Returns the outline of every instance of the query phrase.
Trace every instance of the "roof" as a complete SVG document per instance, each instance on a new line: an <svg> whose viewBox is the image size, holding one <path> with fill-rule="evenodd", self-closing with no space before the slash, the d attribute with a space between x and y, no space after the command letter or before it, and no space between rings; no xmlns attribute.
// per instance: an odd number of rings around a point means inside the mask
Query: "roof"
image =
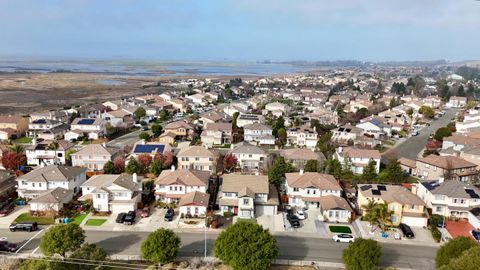
<svg viewBox="0 0 480 270"><path fill-rule="evenodd" d="M209 180L210 172L206 171L202 171L189 169L178 169L174 171L168 170L164 170L158 177L155 182L156 185L162 185L181 184L187 186L206 186Z"/></svg>
<svg viewBox="0 0 480 270"><path fill-rule="evenodd" d="M75 118L71 124L72 125L100 125L103 120L100 118Z"/></svg>
<svg viewBox="0 0 480 270"><path fill-rule="evenodd" d="M246 125L242 128L244 128L244 130L272 130L272 128L266 125L259 123L253 123L251 124Z"/></svg>
<svg viewBox="0 0 480 270"><path fill-rule="evenodd" d="M231 132L233 128L231 123L227 123L219 122L217 123L207 123L205 129L205 130L210 131L218 131L227 132Z"/></svg>
<svg viewBox="0 0 480 270"><path fill-rule="evenodd" d="M332 195L327 195L325 196L321 196L319 201L321 206L322 211L334 209L341 209L353 212L353 210L349 203L343 198L338 196Z"/></svg>
<svg viewBox="0 0 480 270"><path fill-rule="evenodd" d="M315 187L324 190L342 190L341 186L337 181L332 175L319 173L315 172L309 172L301 173L296 172L292 173L285 173L287 184L291 187L306 188L311 187Z"/></svg>
<svg viewBox="0 0 480 270"><path fill-rule="evenodd" d="M30 203L61 203L65 202L65 199L71 196L73 196L73 191L58 187L57 188L50 190L47 191L41 194L30 201Z"/></svg>
<svg viewBox="0 0 480 270"><path fill-rule="evenodd" d="M129 190L134 191L138 190L137 184L133 180L133 175L123 174L119 175L107 174L101 175L95 175L85 182L81 186L95 187L101 189L105 192L107 188L113 184L117 185ZM138 177L139 181L143 178L142 177Z"/></svg>
<svg viewBox="0 0 480 270"><path fill-rule="evenodd" d="M197 191L195 191L186 194L180 198L179 205L180 206L194 205L207 207L209 202L209 194Z"/></svg>
<svg viewBox="0 0 480 270"><path fill-rule="evenodd" d="M463 182L456 180L449 180L441 183L438 181L424 181L420 182L423 186L433 194L444 195L451 198L473 198L480 199L480 190L473 185L469 183Z"/></svg>
<svg viewBox="0 0 480 270"><path fill-rule="evenodd" d="M412 168L416 168L416 161L414 160L402 157L397 160L401 163L399 164Z"/></svg>
<svg viewBox="0 0 480 270"><path fill-rule="evenodd" d="M189 124L184 121L177 121L168 124L163 128L166 129L175 129L183 127L184 128L189 129L193 129L193 127Z"/></svg>
<svg viewBox="0 0 480 270"><path fill-rule="evenodd" d="M107 147L102 144L88 144L77 152L71 155L85 155L104 156L115 155L115 154L120 152L121 150L117 148L109 147Z"/></svg>
<svg viewBox="0 0 480 270"><path fill-rule="evenodd" d="M430 155L426 157L418 159L417 161L432 165L441 168L450 170L452 169L465 168L472 167L476 167L477 165L466 160L465 159L453 156L444 156Z"/></svg>
<svg viewBox="0 0 480 270"><path fill-rule="evenodd" d="M86 168L75 166L54 165L51 165L36 169L22 176L17 178L25 181L36 182L43 181L41 182L58 181L67 181L81 174L86 172Z"/></svg>
<svg viewBox="0 0 480 270"><path fill-rule="evenodd" d="M364 149L348 147L346 147L341 150L341 152L337 152L341 157L358 158L367 158L380 159L381 157L380 153L378 150Z"/></svg>
<svg viewBox="0 0 480 270"><path fill-rule="evenodd" d="M247 175L231 174L227 174L222 176L222 180L221 191L224 192L232 192L240 193L246 195L251 192L252 193L262 193L269 194L269 187L268 176L262 175Z"/></svg>
<svg viewBox="0 0 480 270"><path fill-rule="evenodd" d="M261 148L244 141L234 145L233 151L232 149L230 152L230 153L239 154L239 153L250 154L261 154L263 155L267 153Z"/></svg>
<svg viewBox="0 0 480 270"><path fill-rule="evenodd" d="M448 137L444 137L443 140L443 142L447 141L455 144L464 145L469 145L473 146L480 145L480 139L476 138L472 138L471 136L459 135L460 134L455 134L453 135Z"/></svg>
<svg viewBox="0 0 480 270"><path fill-rule="evenodd" d="M425 205L425 203L416 195L404 187L400 185L391 185L369 184L358 184L358 192L362 194L365 198L380 198L384 201L388 203L395 202L399 203L403 205Z"/></svg>
<svg viewBox="0 0 480 270"><path fill-rule="evenodd" d="M152 142L146 143L145 144L141 142L139 143L137 142L134 147L132 151L132 153L136 154L140 154L144 153L148 154L157 153L163 153L166 147L165 148L165 144Z"/></svg>
<svg viewBox="0 0 480 270"><path fill-rule="evenodd" d="M26 118L19 116L0 116L0 123L11 123L16 124L21 121L26 120L27 120Z"/></svg>
<svg viewBox="0 0 480 270"><path fill-rule="evenodd" d="M54 143L54 141L41 141L43 142L39 142L33 145L30 145L26 147L26 150L47 150L48 146ZM73 147L75 145L74 144L64 140L56 141L56 142L58 145L59 146L55 149L51 149L52 151L55 150L67 150Z"/></svg>
<svg viewBox="0 0 480 270"><path fill-rule="evenodd" d="M201 117L204 118L208 119L215 122L221 121L221 120L225 117L216 112L207 112L209 113L202 114Z"/></svg>
<svg viewBox="0 0 480 270"><path fill-rule="evenodd" d="M333 130L334 131L350 133L354 133L359 134L363 132L363 130L362 129L355 126L354 126L347 124L348 125L341 126Z"/></svg>
<svg viewBox="0 0 480 270"><path fill-rule="evenodd" d="M281 151L280 155L287 159L292 160L317 160L324 157L321 156L324 154L317 153L311 150L304 148L293 148L291 149L286 149Z"/></svg>
<svg viewBox="0 0 480 270"><path fill-rule="evenodd" d="M122 109L120 109L116 110L107 112L105 113L114 117L121 118L122 118L126 116L132 115L131 114L131 113L126 111Z"/></svg>
<svg viewBox="0 0 480 270"><path fill-rule="evenodd" d="M215 155L213 152L206 148L202 146L191 146L181 149L177 155L177 157L185 156L204 157L214 157Z"/></svg>

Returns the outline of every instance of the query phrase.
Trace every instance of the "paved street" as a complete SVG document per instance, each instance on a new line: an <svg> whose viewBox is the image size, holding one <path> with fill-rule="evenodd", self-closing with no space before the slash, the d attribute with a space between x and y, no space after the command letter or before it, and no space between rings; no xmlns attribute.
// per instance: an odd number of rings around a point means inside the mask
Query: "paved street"
<svg viewBox="0 0 480 270"><path fill-rule="evenodd" d="M433 120L430 125L420 130L418 136L413 136L402 142L397 146L383 154L382 158L384 162L391 156L395 155L398 157L403 157L411 159L416 159L418 155L423 149L427 141L430 134L435 133L438 128L446 126L448 123L452 122L452 119L459 110L457 109L448 109L445 114L437 119Z"/></svg>
<svg viewBox="0 0 480 270"><path fill-rule="evenodd" d="M313 237L293 237L285 233L275 235L280 250L279 259L292 260L320 261L337 263L341 262L341 258L342 250L347 247L347 244L341 243L333 243L332 240ZM435 247L400 244L392 244L382 243L383 253L381 265L392 265L399 268L426 269L434 269L434 258L436 251ZM107 250L110 254L123 255L138 256L141 243L147 236L148 232L118 232L96 231L87 231L87 241L91 243L95 243ZM44 231L28 233L24 232L17 232L13 233L4 229L0 229L0 236L5 237L10 241L17 243L22 247L20 252L30 254L35 253L39 253L38 246ZM204 252L204 233L179 233L182 241L182 246L178 256L192 257L195 256L203 256ZM213 243L217 233L207 232L207 256L212 256Z"/></svg>

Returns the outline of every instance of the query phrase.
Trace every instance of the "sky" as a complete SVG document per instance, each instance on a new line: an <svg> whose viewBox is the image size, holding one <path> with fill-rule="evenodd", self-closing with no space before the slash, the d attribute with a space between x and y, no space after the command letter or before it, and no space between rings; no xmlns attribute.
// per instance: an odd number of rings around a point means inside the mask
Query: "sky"
<svg viewBox="0 0 480 270"><path fill-rule="evenodd" d="M256 0L43 0L0 0L0 59L20 57L31 58L71 58L162 60L213 60L217 61L298 60L315 61L336 60L384 61L445 59L451 61L480 59L480 1L471 0Z"/></svg>

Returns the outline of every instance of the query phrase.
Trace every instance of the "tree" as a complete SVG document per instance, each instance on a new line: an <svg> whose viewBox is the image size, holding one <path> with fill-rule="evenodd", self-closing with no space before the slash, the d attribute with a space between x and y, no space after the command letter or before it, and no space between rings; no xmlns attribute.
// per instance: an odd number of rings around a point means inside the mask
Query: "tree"
<svg viewBox="0 0 480 270"><path fill-rule="evenodd" d="M316 148L322 152L325 156L325 157L329 157L333 153L335 148L331 141L331 139L333 134L329 131L327 132L321 136L319 138L317 142Z"/></svg>
<svg viewBox="0 0 480 270"><path fill-rule="evenodd" d="M342 176L342 165L338 160L334 159L328 159L325 163L325 173L333 175L336 179L340 179Z"/></svg>
<svg viewBox="0 0 480 270"><path fill-rule="evenodd" d="M232 127L234 128L238 128L237 124L237 120L239 116L239 112L235 112L232 117Z"/></svg>
<svg viewBox="0 0 480 270"><path fill-rule="evenodd" d="M318 170L318 161L316 160L308 160L305 165L304 170L306 172L317 172Z"/></svg>
<svg viewBox="0 0 480 270"><path fill-rule="evenodd" d="M402 95L406 94L406 88L404 83L395 82L392 84L391 91L391 92L396 94L398 95Z"/></svg>
<svg viewBox="0 0 480 270"><path fill-rule="evenodd" d="M162 126L158 124L153 124L151 127L152 132L155 137L159 137L162 134L163 130Z"/></svg>
<svg viewBox="0 0 480 270"><path fill-rule="evenodd" d="M85 234L82 228L77 224L71 223L66 224L60 224L52 226L49 230L46 231L40 242L40 250L47 256L51 256L55 254L60 254L63 258L67 252L73 252L79 249L85 240Z"/></svg>
<svg viewBox="0 0 480 270"><path fill-rule="evenodd" d="M291 165L285 161L284 157L277 157L273 165L268 169L267 173L269 180L269 182L277 186L278 188L282 182L285 175L285 173L293 171L293 169Z"/></svg>
<svg viewBox="0 0 480 270"><path fill-rule="evenodd" d="M223 95L224 94L219 94L217 98L217 103L221 104L219 103L225 103L225 99Z"/></svg>
<svg viewBox="0 0 480 270"><path fill-rule="evenodd" d="M108 254L100 247L94 244L89 244L87 243L82 245L79 249L72 253L69 257L69 259L82 260L96 261L98 263L103 262L107 260ZM87 265L71 264L67 264L68 268L66 269L87 270L96 270L107 269L107 267L102 267L98 265Z"/></svg>
<svg viewBox="0 0 480 270"><path fill-rule="evenodd" d="M237 158L232 154L227 154L223 159L223 167L225 171L229 173L233 171L236 167L238 162Z"/></svg>
<svg viewBox="0 0 480 270"><path fill-rule="evenodd" d="M18 270L60 270L62 269L61 264L56 262L43 260L35 259L26 259L28 260L23 260L21 264L19 265Z"/></svg>
<svg viewBox="0 0 480 270"><path fill-rule="evenodd" d="M377 213L374 211L378 204L377 203L377 202L372 199L368 199L368 203L366 205L362 205L361 207L363 211L363 216L365 220L367 220L372 228L372 232L374 229L374 225L377 225L378 223L378 219L376 215Z"/></svg>
<svg viewBox="0 0 480 270"><path fill-rule="evenodd" d="M152 162L151 161L150 169L150 173L154 174L156 176L160 175L161 171L162 173L163 167L162 160L160 159L154 158Z"/></svg>
<svg viewBox="0 0 480 270"><path fill-rule="evenodd" d="M143 132L139 134L139 138L142 140L148 141L148 139L149 141L151 137L149 133L145 132Z"/></svg>
<svg viewBox="0 0 480 270"><path fill-rule="evenodd" d="M131 157L128 162L127 166L125 168L125 172L127 172L129 174L137 173L137 174L141 172L141 167L137 160L133 157Z"/></svg>
<svg viewBox="0 0 480 270"><path fill-rule="evenodd" d="M145 172L146 171L147 171L152 161L152 157L148 154L139 154L137 158L138 163L140 166L141 171Z"/></svg>
<svg viewBox="0 0 480 270"><path fill-rule="evenodd" d="M135 110L134 115L136 119L141 119L146 116L146 112L144 108L140 107Z"/></svg>
<svg viewBox="0 0 480 270"><path fill-rule="evenodd" d="M171 262L176 258L181 242L180 238L171 230L162 228L161 228L148 235L145 241L142 242L141 247L141 257L151 263L160 264L165 264Z"/></svg>
<svg viewBox="0 0 480 270"><path fill-rule="evenodd" d="M391 217L394 213L394 211L389 210L388 206L389 205L385 202L381 204L377 204L375 208L373 209L374 215L377 219L380 228L384 233L391 224Z"/></svg>
<svg viewBox="0 0 480 270"><path fill-rule="evenodd" d="M279 253L275 238L265 229L260 225L251 222L239 221L219 234L214 244L214 255L222 261L222 262L236 270L268 269L272 261L277 257Z"/></svg>
<svg viewBox="0 0 480 270"><path fill-rule="evenodd" d="M158 119L160 122L163 122L169 119L170 117L170 116L169 112L165 110L162 110L159 112Z"/></svg>
<svg viewBox="0 0 480 270"><path fill-rule="evenodd" d="M437 252L435 260L437 268L448 265L452 259L460 257L461 254L472 247L477 246L477 244L474 240L469 237L459 236L454 239L449 241L445 244L441 246Z"/></svg>
<svg viewBox="0 0 480 270"><path fill-rule="evenodd" d="M13 144L8 146L8 150L15 153L19 154L23 154L24 150L25 150L23 146L18 144L14 144L16 143Z"/></svg>
<svg viewBox="0 0 480 270"><path fill-rule="evenodd" d="M275 121L272 127L272 136L273 134L276 138L278 135L278 130L282 128L285 129L285 121L283 117L284 116L279 116Z"/></svg>
<svg viewBox="0 0 480 270"><path fill-rule="evenodd" d="M441 127L435 132L434 139L442 142L444 137L448 137L452 135L452 131L449 128L445 127Z"/></svg>
<svg viewBox="0 0 480 270"><path fill-rule="evenodd" d="M402 182L404 174L399 161L395 158L390 158L388 163L387 163L385 171L386 171L386 178L385 180L392 183L398 183Z"/></svg>
<svg viewBox="0 0 480 270"><path fill-rule="evenodd" d="M464 97L465 97L465 90L463 85L460 85L458 89L457 90L457 96Z"/></svg>
<svg viewBox="0 0 480 270"><path fill-rule="evenodd" d="M379 264L382 253L382 249L380 245L375 240L369 239L358 238L346 248L343 252L342 258L347 270L366 270L377 269Z"/></svg>
<svg viewBox="0 0 480 270"><path fill-rule="evenodd" d="M361 178L364 182L368 182L369 183L374 182L377 177L376 166L376 161L372 159L370 159L366 167L364 167Z"/></svg>
<svg viewBox="0 0 480 270"><path fill-rule="evenodd" d="M4 168L7 170L11 171L15 171L19 169L19 167L26 164L26 156L22 154L16 153L11 151L7 151L9 152L4 153L1 160Z"/></svg>
<svg viewBox="0 0 480 270"><path fill-rule="evenodd" d="M68 149L65 153L65 158L67 162L67 165L71 166L71 162L72 160L71 155L77 152L76 151L76 150L72 148Z"/></svg>
<svg viewBox="0 0 480 270"><path fill-rule="evenodd" d="M279 145L284 145L286 142L287 136L285 128L282 128L278 129L277 133L278 141L281 144Z"/></svg>
<svg viewBox="0 0 480 270"><path fill-rule="evenodd" d="M480 246L474 246L463 252L462 253L459 257L451 259L446 269L451 270L476 270L479 268L480 262Z"/></svg>
<svg viewBox="0 0 480 270"><path fill-rule="evenodd" d="M113 162L115 170L114 168L114 170L116 174L120 174L124 172L125 170L125 159L121 157L117 157Z"/></svg>
<svg viewBox="0 0 480 270"><path fill-rule="evenodd" d="M173 159L174 159L172 152L167 152L163 153L163 168L170 168L173 163Z"/></svg>
<svg viewBox="0 0 480 270"><path fill-rule="evenodd" d="M434 110L430 107L425 105L422 105L419 110L419 113L423 115L423 117L431 119L434 118L435 114Z"/></svg>
<svg viewBox="0 0 480 270"><path fill-rule="evenodd" d="M115 167L113 163L114 162L108 161L104 164L103 169L104 174L114 174L115 172Z"/></svg>

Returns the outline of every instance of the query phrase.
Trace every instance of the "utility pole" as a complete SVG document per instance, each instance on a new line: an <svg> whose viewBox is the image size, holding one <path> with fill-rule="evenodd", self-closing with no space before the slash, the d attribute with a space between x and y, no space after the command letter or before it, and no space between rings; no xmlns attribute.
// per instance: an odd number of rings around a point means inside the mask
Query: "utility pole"
<svg viewBox="0 0 480 270"><path fill-rule="evenodd" d="M204 232L204 257L206 260L207 254L207 236L206 238L207 234L206 233L207 229L206 231L207 227L205 223Z"/></svg>

